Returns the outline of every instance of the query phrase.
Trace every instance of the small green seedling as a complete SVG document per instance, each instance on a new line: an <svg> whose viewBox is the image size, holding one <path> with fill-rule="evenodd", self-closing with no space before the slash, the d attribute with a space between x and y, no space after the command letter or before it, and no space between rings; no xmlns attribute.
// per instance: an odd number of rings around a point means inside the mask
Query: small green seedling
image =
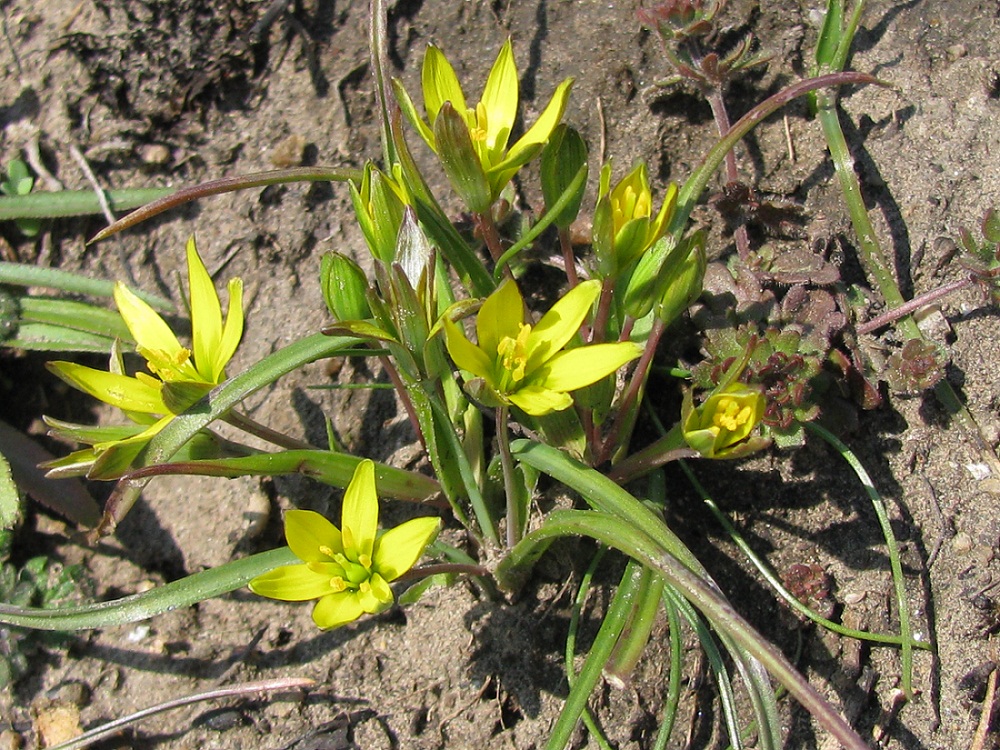
<svg viewBox="0 0 1000 750"><path fill-rule="evenodd" d="M0 192L9 196L22 196L30 194L34 186L34 178L31 174L26 163L19 159L13 159L8 163L6 176L0 184ZM14 221L21 233L30 238L35 236L41 231L41 220L29 218L21 218Z"/></svg>

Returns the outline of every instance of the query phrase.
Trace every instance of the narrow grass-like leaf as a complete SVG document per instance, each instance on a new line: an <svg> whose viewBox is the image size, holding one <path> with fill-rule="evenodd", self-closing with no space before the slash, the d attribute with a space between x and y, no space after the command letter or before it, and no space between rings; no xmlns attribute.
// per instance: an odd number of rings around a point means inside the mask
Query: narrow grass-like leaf
<svg viewBox="0 0 1000 750"><path fill-rule="evenodd" d="M56 218L100 214L104 211L95 190L69 190L52 192L35 192L25 195L0 197L0 221L30 218ZM163 197L173 192L173 188L141 188L104 191L109 205L113 211L123 211L132 209Z"/></svg>
<svg viewBox="0 0 1000 750"><path fill-rule="evenodd" d="M62 631L85 630L118 626L139 621L233 591L246 585L250 580L277 567L300 562L288 547L282 547L218 566L143 592L115 600L73 607L48 609L21 607L0 604L0 623L37 630Z"/></svg>
<svg viewBox="0 0 1000 750"><path fill-rule="evenodd" d="M273 476L299 473L335 487L345 488L353 478L355 469L364 459L349 454L315 450L290 450L276 453L263 453L240 457L161 464L145 467L129 473L130 479L175 474L229 477L246 476ZM378 496L411 501L425 501L440 492L440 485L432 478L377 462L375 470Z"/></svg>
<svg viewBox="0 0 1000 750"><path fill-rule="evenodd" d="M332 337L317 333L299 340L262 359L247 370L231 378L216 388L182 414L178 415L151 440L139 458L141 466L168 462L173 455L200 430L226 413L244 399L289 373L313 361L338 354L339 350L357 345L358 339L343 337ZM104 516L95 534L101 536L113 532L118 523L128 512L149 480L150 479L123 479L118 482L105 508Z"/></svg>
<svg viewBox="0 0 1000 750"><path fill-rule="evenodd" d="M43 287L70 293L87 295L96 297L113 298L115 285L112 281L93 279L63 270L18 263L0 262L0 284ZM129 289L155 309L166 312L175 312L175 306L167 299L134 289Z"/></svg>

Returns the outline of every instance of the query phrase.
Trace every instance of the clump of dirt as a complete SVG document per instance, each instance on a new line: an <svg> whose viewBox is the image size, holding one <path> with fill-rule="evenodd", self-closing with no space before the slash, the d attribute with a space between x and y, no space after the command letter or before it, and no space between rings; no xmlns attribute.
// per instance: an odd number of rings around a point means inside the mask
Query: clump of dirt
<svg viewBox="0 0 1000 750"><path fill-rule="evenodd" d="M263 601L244 591L138 625L73 636L68 645L44 648L27 676L1 698L3 721L28 736L44 701L70 702L88 727L163 700L216 686L280 675L303 675L319 681L320 690L155 717L122 741L133 747L529 748L542 746L567 692L561 654L577 571L593 550L568 544L513 606L489 601L469 584L433 591L419 603L327 634L315 631L307 607ZM1 11L0 145L7 160L37 141L43 162L67 188L89 185L68 152L79 146L106 187L176 185L298 162L356 166L381 155L368 62L366 3L117 0L107 3L11 1ZM968 748L993 670L1000 515L981 455L931 397L890 398L879 411L859 415L861 430L845 437L889 501L893 530L901 542L914 626L937 650L915 655L916 699L893 715L901 671L899 652L817 632L786 612L677 474L669 523L701 557L738 609L789 655L859 728L889 748ZM997 127L1000 18L980 0L955 0L944 11L921 3L870 2L851 65L894 84L842 91L843 120L873 216L909 295L932 289L962 272L944 259L948 239L1000 204L1000 185L988 177L1000 145ZM684 180L717 138L709 109L689 91L654 88L667 71L655 40L640 28L633 9L601 3L463 3L395 3L390 12L393 71L414 91L426 43L442 46L463 81L482 81L504 38L513 36L528 120L567 75L577 78L566 118L590 142L593 164L612 157L617 175L645 159L661 196L668 180ZM195 231L210 271L220 279L240 275L247 281L248 330L233 372L327 322L317 280L319 255L328 250L358 252L363 245L345 188L299 185L213 198L95 247L84 245L98 223L59 221L35 244L4 227L8 254L176 295L186 236ZM756 551L846 623L880 632L898 630L884 546L870 503L846 465L824 447L811 444L798 451L696 471ZM337 495L308 481L186 479L154 482L114 538L87 548L57 520L37 512L22 535L23 551L85 565L101 599L127 594L282 542L278 513L290 506L336 511ZM862 282L852 232L818 126L800 102L764 122L738 149L746 183L801 207L803 222L793 237L768 238L782 248L826 246L843 274ZM326 417L349 450L405 466L420 460L403 412L383 391L313 390L312 386L381 376L350 360L339 372L313 363L249 400L247 412L276 429L323 443ZM952 358L946 375L996 444L1000 323L971 291L942 303L938 338ZM733 119L804 72L817 34L810 12L797 2L731 2L726 21L756 35L771 61L729 93ZM627 690L603 687L592 703L608 736L620 749L651 747L668 674L662 625ZM681 710L695 748L725 745L709 689L700 687L692 648ZM695 212L715 256L732 250L732 237L715 208L706 203ZM784 704L791 747L829 747L799 708ZM580 647L586 648L607 599L603 589L588 606ZM518 184L523 208L537 211L541 201L530 175ZM71 416L59 390L45 413ZM618 580L619 560L600 576L605 587ZM19 413L19 427L42 431ZM888 333L875 346L898 346Z"/></svg>

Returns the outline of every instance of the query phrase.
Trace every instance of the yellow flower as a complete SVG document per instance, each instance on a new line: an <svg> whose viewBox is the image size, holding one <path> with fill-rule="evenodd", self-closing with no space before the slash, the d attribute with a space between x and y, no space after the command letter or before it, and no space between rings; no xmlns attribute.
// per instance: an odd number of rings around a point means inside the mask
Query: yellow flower
<svg viewBox="0 0 1000 750"><path fill-rule="evenodd" d="M464 93L453 68L441 50L431 44L426 51L422 68L422 90L427 120L422 119L409 96L397 80L393 81L394 90L403 113L430 147L439 154L450 179L471 210L481 213L487 210L516 172L539 152L562 118L573 79L565 79L558 87L537 121L508 149L508 142L515 122L519 97L519 83L510 38L503 46L490 72L480 101L473 106L467 106ZM463 127L457 129L455 115Z"/></svg>
<svg viewBox="0 0 1000 750"><path fill-rule="evenodd" d="M668 188L659 212L654 217L652 199L645 163L640 163L612 188L610 184L611 165L607 163L601 172L598 203L595 213L594 226L594 244L604 276L616 276L623 271L647 249L663 236L676 203L678 188L673 182Z"/></svg>
<svg viewBox="0 0 1000 750"><path fill-rule="evenodd" d="M570 392L594 383L640 355L643 347L631 342L590 345L568 350L563 349L576 334L600 292L600 282L594 280L581 283L562 298L533 326L523 320L524 303L516 284L508 279L484 301L477 318L478 345L471 344L457 324L446 317L444 321L447 348L456 365L476 377L477 395L495 403L488 405L513 404L534 417L569 408L573 402Z"/></svg>
<svg viewBox="0 0 1000 750"><path fill-rule="evenodd" d="M701 406L694 408L690 390L685 396L682 412L683 436L688 445L706 458L736 458L745 455L766 445L768 441L763 438L752 438L751 434L762 418L765 405L765 397L759 389L751 388L737 383L728 386L710 396Z"/></svg>
<svg viewBox="0 0 1000 750"><path fill-rule="evenodd" d="M366 460L359 464L344 496L341 530L319 514L305 510L289 510L285 516L285 531L288 545L302 563L278 568L253 579L249 585L256 594L285 601L303 601L317 599L312 615L317 626L324 630L338 627L356 619L365 613L376 614L393 604L394 596L388 584L410 569L435 537L440 527L440 519L427 517L413 519L385 532L378 533L378 503L373 462Z"/></svg>
<svg viewBox="0 0 1000 750"><path fill-rule="evenodd" d="M132 376L125 375L119 348L113 350L108 372L65 361L49 362L47 368L71 386L124 411L128 417L142 428L130 428L131 436L98 442L90 450L72 454L74 471L85 468L111 446L128 446L131 457L172 419L225 379L225 368L235 352L243 333L242 280L236 277L228 284L229 304L225 322L217 292L191 238L186 248L190 293L192 349L183 347L162 317L123 284L116 284L114 297L120 313L136 342L136 349L146 360L149 373L139 372ZM66 463L60 460L52 465L58 467ZM62 425L68 429L76 426Z"/></svg>

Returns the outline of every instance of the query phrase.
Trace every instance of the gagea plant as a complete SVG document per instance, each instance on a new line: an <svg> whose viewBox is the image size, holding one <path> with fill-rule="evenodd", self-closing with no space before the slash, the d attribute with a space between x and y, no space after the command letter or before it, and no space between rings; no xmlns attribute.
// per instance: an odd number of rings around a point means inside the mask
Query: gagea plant
<svg viewBox="0 0 1000 750"><path fill-rule="evenodd" d="M100 239L176 204L218 191L300 180L346 181L365 246L328 254L316 271L332 319L326 327L237 372L231 363L243 333L242 284L229 281L226 311L192 241L186 250L191 339L123 286L113 294L130 339L113 344L107 371L59 360L49 367L62 380L123 412L122 424L93 427L50 421L54 432L88 446L54 463L51 471L119 481L91 538L112 532L152 477L183 473L233 477L301 472L344 490L339 525L317 512L292 508L283 517L287 546L246 557L123 601L46 611L0 604L0 622L13 626L59 630L95 628L130 621L246 586L255 594L311 608L319 629L344 627L418 598L433 583L473 575L497 608L531 581L532 568L556 538L584 535L629 560L582 671L577 675L547 747L565 748L579 719L592 724L585 706L603 671L621 682L642 656L657 617L667 617L676 656L686 627L704 644L723 697L723 716L733 747L742 747L751 725L762 749L783 746L774 679L847 749L862 750L869 745L781 654L738 614L708 572L665 521L662 466L679 459L734 461L779 443L796 446L820 414L819 387L858 363L840 331L815 325L834 296L805 282L784 284L773 255L738 230L725 288L707 289L707 233L690 227L690 212L722 165L735 183L732 149L755 125L796 97L848 83L876 83L869 75L833 71L796 83L730 124L723 101L728 84L745 70L764 63L750 39L716 50L718 2L662 2L642 13L676 72L664 85L688 84L707 97L719 124L719 141L683 183L654 188L646 164L600 166L593 205L587 205L588 145L564 118L573 80L556 84L534 122L520 123L516 45L505 41L483 85L463 85L444 52L431 44L424 55L418 97L387 76L384 4L373 3L372 60L383 131L383 158L358 170L288 169L190 188L141 210L99 234ZM427 475L305 444L257 423L241 412L240 402L312 360L342 356L369 356L386 374L430 463ZM510 223L509 183L536 161L545 205L535 218ZM474 223L445 212L409 149L428 148ZM900 634L855 632L810 612L826 628L902 649L907 676L913 649L928 647L908 631L905 591L899 590ZM692 335L701 362L663 362L663 340L697 302L693 322L712 322ZM984 223L984 242L965 242L976 278L985 284L995 277L996 220ZM527 249L565 272L554 289L534 289ZM379 528L380 502L414 502L418 517L391 528ZM593 217L588 253L573 247L569 231L583 208ZM917 381L931 382L918 366L936 353L912 346L904 351ZM535 500L548 491L573 498L556 509ZM269 451L240 442L237 430L268 442ZM231 426L224 441L211 428L221 419ZM741 685L747 700L733 701L733 682ZM674 719L668 710L662 736L669 738Z"/></svg>

